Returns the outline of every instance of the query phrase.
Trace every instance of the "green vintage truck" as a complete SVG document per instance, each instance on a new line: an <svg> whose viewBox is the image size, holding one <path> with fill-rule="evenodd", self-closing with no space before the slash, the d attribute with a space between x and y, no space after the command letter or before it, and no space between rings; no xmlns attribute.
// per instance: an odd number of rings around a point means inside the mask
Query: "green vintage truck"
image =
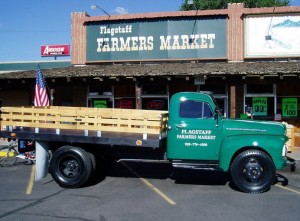
<svg viewBox="0 0 300 221"><path fill-rule="evenodd" d="M169 112L163 111L88 108L82 107L1 107L1 137L15 138L22 142L23 147L26 140L35 141L36 149L36 177L39 179L46 176L49 169L54 180L61 186L67 188L74 188L84 186L95 173L96 169L107 156L114 157L117 161L158 162L169 162L175 168L181 168L205 170L219 170L230 173L233 182L241 191L249 193L259 193L267 191L273 183L276 177L276 170L282 170L288 160L286 156L287 148L285 144L288 139L286 135L286 126L280 123L274 122L233 119L227 119L222 116L213 97L207 94L192 92L183 92L173 95L170 101ZM48 166L48 153L50 149L54 153Z"/></svg>

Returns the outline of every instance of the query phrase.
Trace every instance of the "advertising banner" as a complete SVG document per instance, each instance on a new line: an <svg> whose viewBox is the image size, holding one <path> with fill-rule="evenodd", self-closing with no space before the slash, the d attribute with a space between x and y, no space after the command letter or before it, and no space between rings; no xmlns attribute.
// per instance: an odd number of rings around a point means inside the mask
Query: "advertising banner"
<svg viewBox="0 0 300 221"><path fill-rule="evenodd" d="M41 47L41 56L44 57L49 57L66 56L70 56L70 46L68 45L44 45L42 46Z"/></svg>
<svg viewBox="0 0 300 221"><path fill-rule="evenodd" d="M267 116L267 97L253 97L252 102L252 107L253 115L256 116Z"/></svg>
<svg viewBox="0 0 300 221"><path fill-rule="evenodd" d="M282 116L285 117L297 117L298 111L298 107L297 98L282 98Z"/></svg>
<svg viewBox="0 0 300 221"><path fill-rule="evenodd" d="M226 30L226 17L225 17L203 18L170 19L152 20L146 20L101 22L95 22L87 23L87 45L86 56L87 62L104 61L158 60L179 59L205 59L209 58L220 59L227 59Z"/></svg>
<svg viewBox="0 0 300 221"><path fill-rule="evenodd" d="M272 57L295 56L299 57L300 53L300 43L299 39L300 33L300 15L288 15L275 16L269 15L271 16L247 16L245 19L245 57Z"/></svg>

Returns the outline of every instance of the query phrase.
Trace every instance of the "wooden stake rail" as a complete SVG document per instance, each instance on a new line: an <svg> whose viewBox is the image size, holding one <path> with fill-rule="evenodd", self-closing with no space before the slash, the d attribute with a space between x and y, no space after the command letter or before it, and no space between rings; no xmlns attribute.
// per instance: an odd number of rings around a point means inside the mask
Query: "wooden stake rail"
<svg viewBox="0 0 300 221"><path fill-rule="evenodd" d="M49 107L1 107L1 129L6 126L19 127L45 128L62 129L87 130L113 132L122 132L146 134L161 134L166 131L166 127L168 116L168 111L162 111L141 110L131 109L112 109L108 108L102 109L98 108L72 107L53 106Z"/></svg>

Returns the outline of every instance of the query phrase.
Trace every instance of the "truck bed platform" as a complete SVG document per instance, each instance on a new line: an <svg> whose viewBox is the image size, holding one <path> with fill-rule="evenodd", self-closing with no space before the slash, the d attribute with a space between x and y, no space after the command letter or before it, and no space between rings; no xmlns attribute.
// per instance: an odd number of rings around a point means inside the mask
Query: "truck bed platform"
<svg viewBox="0 0 300 221"><path fill-rule="evenodd" d="M1 128L0 137L14 137L18 139L27 139L49 141L59 142L78 143L113 145L140 146L143 147L160 148L165 139L166 133L166 127L168 115L166 111L156 111L125 109L103 109L75 107L1 107Z"/></svg>

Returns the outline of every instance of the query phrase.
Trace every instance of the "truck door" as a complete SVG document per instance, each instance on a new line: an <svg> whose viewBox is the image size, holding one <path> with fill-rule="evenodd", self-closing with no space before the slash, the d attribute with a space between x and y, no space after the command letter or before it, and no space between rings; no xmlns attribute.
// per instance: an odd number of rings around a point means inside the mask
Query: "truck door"
<svg viewBox="0 0 300 221"><path fill-rule="evenodd" d="M184 97L186 98L178 100L176 105L177 110L173 112L169 119L168 143L167 146L167 157L170 159L178 159L201 160L217 160L218 158L220 142L222 134L221 135L222 127L218 125L214 115L214 107L211 106L209 101L192 98Z"/></svg>

